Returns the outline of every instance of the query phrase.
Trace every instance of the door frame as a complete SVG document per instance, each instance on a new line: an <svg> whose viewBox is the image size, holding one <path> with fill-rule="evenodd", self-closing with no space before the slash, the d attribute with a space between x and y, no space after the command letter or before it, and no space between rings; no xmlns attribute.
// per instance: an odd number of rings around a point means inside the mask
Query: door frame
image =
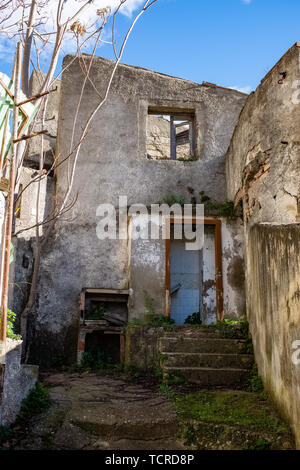
<svg viewBox="0 0 300 470"><path fill-rule="evenodd" d="M215 256L216 278L216 298L217 316L219 321L224 321L223 290L223 282L222 259L222 235L221 231L222 227L222 223L220 219L206 218L200 220L195 218L182 218L182 220L176 220L176 218L170 217L165 221L173 225L177 223L183 224L188 223L197 224L204 223L204 225L213 226L215 230L214 234L215 236ZM171 298L170 294L171 290L170 280L170 262L171 238L166 239L166 300L166 316L171 317Z"/></svg>

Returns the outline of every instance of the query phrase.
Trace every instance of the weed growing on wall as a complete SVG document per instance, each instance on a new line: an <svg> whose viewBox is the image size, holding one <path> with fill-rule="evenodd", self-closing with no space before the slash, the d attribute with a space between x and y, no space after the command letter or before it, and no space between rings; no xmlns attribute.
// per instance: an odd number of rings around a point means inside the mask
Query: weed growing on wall
<svg viewBox="0 0 300 470"><path fill-rule="evenodd" d="M198 204L203 204L206 211L211 212L218 216L222 217L235 217L235 210L233 201L227 200L223 202L218 202L213 200L208 196L206 195L204 191L200 191L197 195L193 187L188 187L187 189L190 195L191 195L189 203L194 207ZM166 196L163 202L171 206L178 203L181 207L185 205L185 197L181 195L177 195L173 193L167 196Z"/></svg>

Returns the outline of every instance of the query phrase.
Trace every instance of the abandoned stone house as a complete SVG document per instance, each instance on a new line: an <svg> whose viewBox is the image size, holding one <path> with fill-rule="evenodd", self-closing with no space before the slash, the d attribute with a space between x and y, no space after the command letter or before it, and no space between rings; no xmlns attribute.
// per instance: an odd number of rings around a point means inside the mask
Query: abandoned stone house
<svg viewBox="0 0 300 470"><path fill-rule="evenodd" d="M108 334L100 337L109 345L118 342L120 348L125 347L120 325L107 327L104 319L99 328L85 328L79 318L89 306L105 306L126 321L145 316L145 295L157 314L169 315L179 324L183 324L187 316L199 311L204 325L226 317L240 319L248 317L253 338L255 354L265 385L282 412L292 423L296 436L300 439L299 367L292 363L293 342L300 339L299 251L300 245L299 210L300 178L300 109L297 92L300 76L300 47L297 43L284 56L250 96L205 82L200 84L127 65L119 66L107 101L97 114L81 150L72 190L77 202L56 225L42 256L36 302L29 319L28 330L31 360L47 364L59 357L70 362L77 361L89 341L97 341L97 335L106 330ZM97 206L110 203L117 208L120 196L128 197L128 205L141 204L148 206L170 200L190 202L193 197L200 203L203 195L221 206L227 199L235 203L235 215L209 211L205 213L204 246L202 251L185 251L184 240L143 240L130 238L130 219L127 240L100 240L97 236ZM50 134L45 166L50 168L53 148L60 159L69 152L76 109L84 79L79 62L68 55L64 61L66 68L57 94L50 98L48 113ZM15 263L12 267L15 287L11 293L13 310L20 312L25 302L31 277L34 230L28 230L18 237ZM103 95L113 66L113 62L99 57L94 60L91 73L92 81L86 84L75 129L75 138L79 134L97 99L96 89ZM68 166L66 161L43 181L40 214L47 214L54 197L61 198L67 188ZM23 194L16 231L34 224L36 188L32 185L31 190ZM39 140L30 144L22 181L24 187L36 172ZM33 92L39 77L34 76L31 83Z"/></svg>

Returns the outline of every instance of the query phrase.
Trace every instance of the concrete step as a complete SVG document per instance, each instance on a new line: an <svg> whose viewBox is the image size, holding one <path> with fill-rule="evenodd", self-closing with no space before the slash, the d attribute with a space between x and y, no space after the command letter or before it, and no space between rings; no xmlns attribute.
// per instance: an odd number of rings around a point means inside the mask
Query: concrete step
<svg viewBox="0 0 300 470"><path fill-rule="evenodd" d="M246 340L241 340L225 339L205 337L188 337L182 336L178 337L170 336L165 336L160 339L160 350L169 352L170 353L203 353L226 354L242 354L245 352Z"/></svg>
<svg viewBox="0 0 300 470"><path fill-rule="evenodd" d="M207 338L220 338L221 336L220 331L214 331L206 327L200 326L187 326L177 325L176 327L172 327L172 330L168 331L170 332L166 334L166 336L179 337L184 337Z"/></svg>
<svg viewBox="0 0 300 470"><path fill-rule="evenodd" d="M173 353L163 352L162 354L166 356L162 362L162 366L171 368L174 367L205 367L218 369L223 368L250 369L254 362L254 358L252 355L240 354L231 354L199 353Z"/></svg>
<svg viewBox="0 0 300 470"><path fill-rule="evenodd" d="M164 373L164 381L171 383L175 380L179 379L183 379L188 382L203 386L226 386L226 387L242 385L248 383L249 379L249 371L245 369L233 368L212 368L190 367L164 367L163 371Z"/></svg>

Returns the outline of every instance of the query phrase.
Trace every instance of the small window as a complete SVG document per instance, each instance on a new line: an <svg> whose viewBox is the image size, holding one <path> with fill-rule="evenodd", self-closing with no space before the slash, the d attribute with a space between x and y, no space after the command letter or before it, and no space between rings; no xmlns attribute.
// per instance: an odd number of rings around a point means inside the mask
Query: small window
<svg viewBox="0 0 300 470"><path fill-rule="evenodd" d="M153 160L171 160L188 161L195 160L195 135L194 114L191 113L187 114L172 113L160 114L153 110L149 110L148 114L147 129L147 158Z"/></svg>

